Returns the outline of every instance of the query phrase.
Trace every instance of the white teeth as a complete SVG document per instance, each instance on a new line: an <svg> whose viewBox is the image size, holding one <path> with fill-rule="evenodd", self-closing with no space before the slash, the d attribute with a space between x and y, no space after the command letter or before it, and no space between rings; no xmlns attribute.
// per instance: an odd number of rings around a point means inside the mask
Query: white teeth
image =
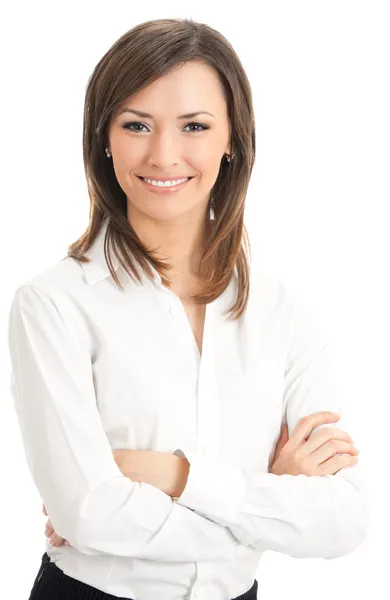
<svg viewBox="0 0 390 600"><path fill-rule="evenodd" d="M180 184L189 179L190 178L185 178L177 180L168 181L164 182L145 178L141 178L145 181L155 186L162 187L172 187L172 186Z"/></svg>

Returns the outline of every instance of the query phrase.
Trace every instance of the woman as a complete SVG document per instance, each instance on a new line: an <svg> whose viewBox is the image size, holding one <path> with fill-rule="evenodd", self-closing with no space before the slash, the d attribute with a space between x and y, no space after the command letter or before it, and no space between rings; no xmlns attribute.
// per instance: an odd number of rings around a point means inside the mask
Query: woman
<svg viewBox="0 0 390 600"><path fill-rule="evenodd" d="M331 352L317 316L277 279L262 272L250 276L248 239L243 221L245 199L255 158L255 127L250 86L241 63L228 41L214 29L187 19L161 19L140 24L122 36L99 61L89 81L85 98L83 149L90 200L90 217L86 232L70 246L67 257L18 287L10 312L9 342L13 373L12 389L30 470L43 502L53 546L48 542L29 599L158 599L249 600L257 597L258 582L254 577L262 553L269 548L295 557L338 557L356 548L367 535L367 507L352 438L336 424L341 406Z"/></svg>

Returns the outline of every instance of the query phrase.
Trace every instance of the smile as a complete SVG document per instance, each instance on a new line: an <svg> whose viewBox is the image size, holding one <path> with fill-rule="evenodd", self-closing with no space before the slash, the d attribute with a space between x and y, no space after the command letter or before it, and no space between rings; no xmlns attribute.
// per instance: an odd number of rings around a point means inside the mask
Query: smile
<svg viewBox="0 0 390 600"><path fill-rule="evenodd" d="M151 191L155 193L169 193L181 190L185 186L190 182L193 177L171 181L162 182L148 179L146 180L138 176L138 178L142 183L145 186Z"/></svg>

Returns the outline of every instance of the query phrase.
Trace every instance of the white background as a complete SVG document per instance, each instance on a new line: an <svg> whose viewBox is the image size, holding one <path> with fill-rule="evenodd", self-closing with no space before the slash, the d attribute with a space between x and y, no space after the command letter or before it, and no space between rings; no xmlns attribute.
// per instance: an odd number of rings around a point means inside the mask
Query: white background
<svg viewBox="0 0 390 600"><path fill-rule="evenodd" d="M346 407L353 437L368 477L372 506L371 527L368 540L355 551L336 560L297 559L270 551L263 556L256 575L259 582L259 599L340 600L346 598L390 597L388 571L389 507L389 473L388 444L390 351L389 235L390 81L390 2L370 0L240 2L235 5L199 1L189 4L166 0L163 5L125 1L43 2L15 2L1 10L1 199L1 306L0 441L1 475L0 526L1 598L27 599L45 549L43 506L27 467L9 388L10 366L7 343L8 310L17 285L65 256L68 245L79 237L87 224L89 204L82 162L82 114L86 83L96 63L121 34L144 20L171 17L191 17L218 29L233 45L244 65L253 89L256 120L257 157L247 199L246 222L251 237L253 258L315 304L324 314L343 367Z"/></svg>

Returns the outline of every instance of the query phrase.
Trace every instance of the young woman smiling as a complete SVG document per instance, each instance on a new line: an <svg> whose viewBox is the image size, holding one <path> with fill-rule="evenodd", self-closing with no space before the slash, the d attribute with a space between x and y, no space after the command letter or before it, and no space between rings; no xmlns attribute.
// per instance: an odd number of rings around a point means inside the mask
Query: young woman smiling
<svg viewBox="0 0 390 600"><path fill-rule="evenodd" d="M248 239L243 219L245 200L255 157L255 131L251 89L243 67L229 42L215 29L188 19L161 19L140 24L123 35L98 62L88 83L85 101L83 141L85 171L91 200L88 227L62 260L19 286L11 307L9 339L13 372L13 392L30 471L44 503L52 544L48 543L29 599L158 600L255 600L258 584L255 575L262 554L269 549L293 556L334 558L352 550L362 542L367 532L366 503L352 439L330 411L340 412L341 404L331 350L317 316L275 277L250 270Z"/></svg>

